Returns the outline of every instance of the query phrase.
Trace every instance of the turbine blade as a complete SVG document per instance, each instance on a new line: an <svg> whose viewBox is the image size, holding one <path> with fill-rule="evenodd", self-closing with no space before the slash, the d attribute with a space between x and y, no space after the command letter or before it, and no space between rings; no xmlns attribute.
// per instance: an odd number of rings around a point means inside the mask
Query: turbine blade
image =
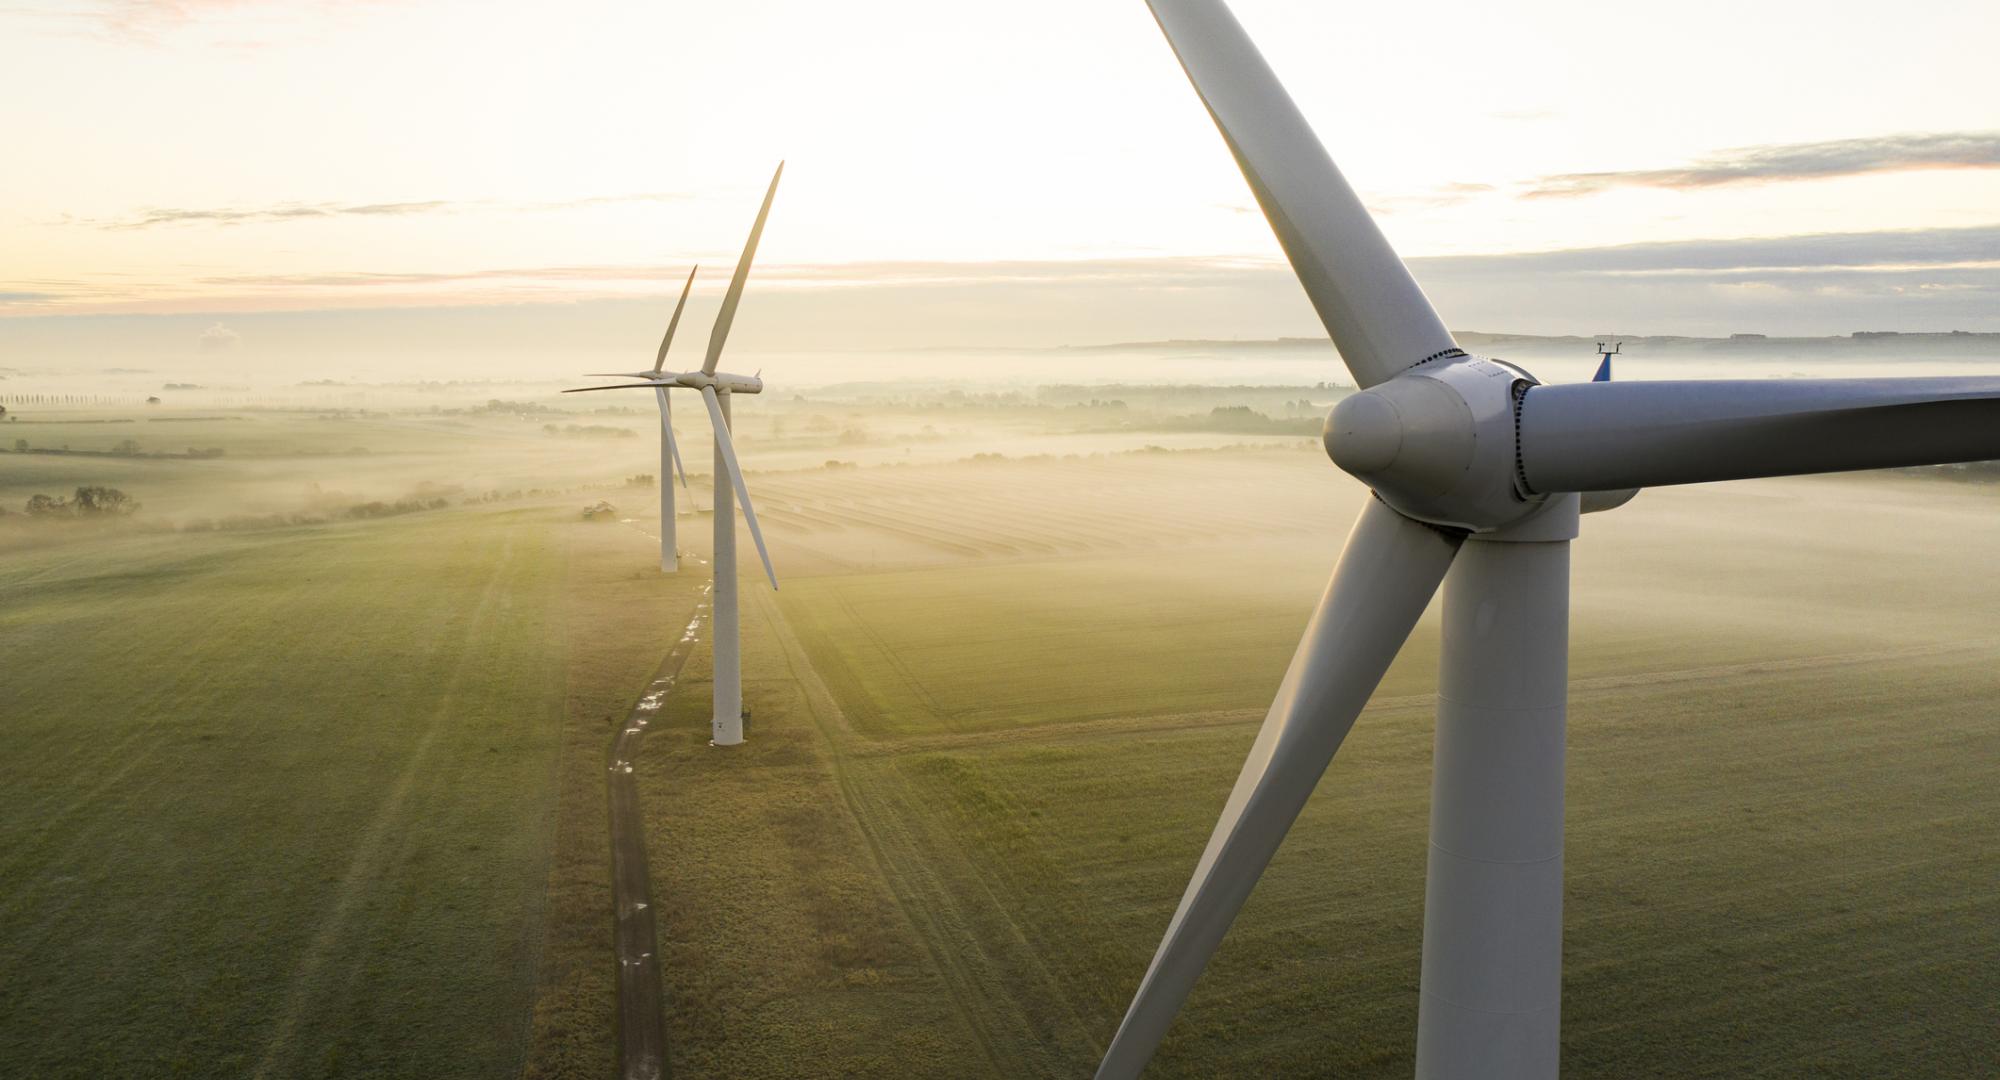
<svg viewBox="0 0 2000 1080"><path fill-rule="evenodd" d="M560 392L564 393L586 392L632 388L652 388L678 385L673 383L663 382L643 382L637 383L617 384L569 389Z"/></svg>
<svg viewBox="0 0 2000 1080"><path fill-rule="evenodd" d="M634 379L652 379L662 373L655 371L642 372L594 373L583 373L588 377L614 377Z"/></svg>
<svg viewBox="0 0 2000 1080"><path fill-rule="evenodd" d="M698 263L691 269L657 352L655 366L653 370L656 374L661 370L687 299L698 268Z"/></svg>
<svg viewBox="0 0 2000 1080"><path fill-rule="evenodd" d="M656 388L661 415L662 432L671 457L684 489L690 491L672 427L671 418L670 395L664 387ZM662 484L671 483L670 478L661 477Z"/></svg>
<svg viewBox="0 0 2000 1080"><path fill-rule="evenodd" d="M712 330L702 370L705 374L714 374L738 306L784 166L782 161L773 176L747 243L731 281Z"/></svg>
<svg viewBox="0 0 2000 1080"><path fill-rule="evenodd" d="M1326 329L1359 386L1367 388L1425 360L1457 348L1455 341L1240 24L1220 0L1147 0L1152 12L1228 145Z"/></svg>
<svg viewBox="0 0 2000 1080"><path fill-rule="evenodd" d="M1441 582L1459 546L1460 538L1406 518L1372 498L1357 522L1177 910L1096 1076L1101 1080L1136 1077L1156 1050L1173 1018L1355 720Z"/></svg>
<svg viewBox="0 0 2000 1080"><path fill-rule="evenodd" d="M713 386L703 386L702 392L722 455L750 531L774 591L778 588L775 574L734 449L730 432Z"/></svg>
<svg viewBox="0 0 2000 1080"><path fill-rule="evenodd" d="M1598 491L1773 476L2000 459L2000 377L1986 377L1825 380L1607 382L1530 387L1519 404L1519 457L1522 483L1533 492Z"/></svg>

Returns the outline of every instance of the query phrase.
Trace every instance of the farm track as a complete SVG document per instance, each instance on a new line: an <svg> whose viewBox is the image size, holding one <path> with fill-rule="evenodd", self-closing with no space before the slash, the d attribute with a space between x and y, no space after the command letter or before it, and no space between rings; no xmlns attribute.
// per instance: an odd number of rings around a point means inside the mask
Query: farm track
<svg viewBox="0 0 2000 1080"><path fill-rule="evenodd" d="M681 637L674 643L607 750L607 805L612 863L615 956L617 964L617 1029L619 1076L625 1080L655 1080L665 1074L664 996L657 954L657 933L634 765L645 731L665 702L692 653L709 606L705 600L698 604Z"/></svg>

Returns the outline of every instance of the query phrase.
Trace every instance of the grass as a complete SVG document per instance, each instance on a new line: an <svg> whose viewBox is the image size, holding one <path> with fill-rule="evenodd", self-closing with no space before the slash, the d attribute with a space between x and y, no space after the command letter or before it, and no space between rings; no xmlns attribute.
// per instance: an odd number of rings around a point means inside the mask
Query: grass
<svg viewBox="0 0 2000 1080"><path fill-rule="evenodd" d="M0 1074L602 1076L612 1071L613 1000L602 774L604 746L693 604L700 570L663 578L635 529L576 520L577 498L459 507L378 521L230 532L173 533L177 517L293 507L310 484L377 498L416 484L552 488L590 450L483 419L346 419L288 442L277 419L156 426L229 452L210 461L0 455L0 499L108 482L147 504L125 528L9 523L0 575L0 692L9 747L0 767ZM1177 900L1357 503L1314 453L1256 449L753 475L785 588L776 598L745 580L746 747L707 747L707 652L697 652L639 759L676 1076L1074 1076L1093 1068ZM1977 1075L1994 1061L2000 906L1990 887L2000 828L1989 764L2000 757L1992 495L1973 488L1863 480L1648 492L1628 510L1589 519L1576 552L1564 1052L1569 1076ZM1420 626L1179 1019L1151 1075L1408 1075L1415 1015L1436 640ZM614 478L648 466L642 446L587 475ZM145 437L109 424L74 438Z"/></svg>
<svg viewBox="0 0 2000 1080"><path fill-rule="evenodd" d="M1282 676L1287 641L1296 641L1307 613L1225 595L1206 595L1198 612L1185 593L1156 589L1128 566L1098 560L936 569L801 579L783 594L786 610L856 726L870 737L979 732L1061 722L1215 709L1242 702ZM1215 667L1182 663L1195 634L1207 635ZM1130 678L1135 669L1151 673L1143 683ZM1156 565L1150 584L1165 576Z"/></svg>
<svg viewBox="0 0 2000 1080"><path fill-rule="evenodd" d="M827 756L821 725L831 722L828 703L794 675L785 652L763 649L747 657L746 695L756 700L745 746L725 750L709 747L710 693L708 655L698 650L646 739L639 772L667 1001L669 1063L674 1076L790 1077L804 1075L960 1075L978 1035L924 935L910 923L909 882L885 874L880 836L870 836L843 807L853 797L841 767Z"/></svg>
<svg viewBox="0 0 2000 1080"><path fill-rule="evenodd" d="M672 577L658 575L655 550L630 530L602 524L563 529L571 557L563 594L568 654L557 799L541 960L533 1007L532 1032L523 1074L535 1078L608 1076L615 1072L615 997L607 811L603 784L606 747L657 664L674 628L674 615L692 607L704 579L695 565Z"/></svg>
<svg viewBox="0 0 2000 1080"><path fill-rule="evenodd" d="M276 537L130 537L14 560L0 576L0 637L11 749L0 769L0 804L11 823L0 931L9 978L0 992L0 1057L31 1075L325 1075L372 1071L495 1076L520 1054L526 1030L522 993L536 966L563 658L549 647L562 562L540 512L453 515Z"/></svg>
<svg viewBox="0 0 2000 1080"><path fill-rule="evenodd" d="M386 521L220 533L173 533L140 517L122 527L17 522L0 580L0 678L10 750L0 761L1 876L0 1073L43 1076L603 1075L611 1070L612 996L601 774L604 739L660 652L656 613L699 581L660 578L645 539L627 527L579 522L572 505L542 502L439 511ZM168 498L211 498L232 488L207 474L262 469L245 458L190 462L103 461L90 476L148 495L150 475L173 468ZM79 459L7 458L7 487L38 485Z"/></svg>
<svg viewBox="0 0 2000 1080"><path fill-rule="evenodd" d="M1077 1076L1094 1068L1184 886L1330 560L1320 542L1030 554L1025 524L1012 549L941 565L860 564L788 582L745 623L752 743L728 754L701 746L703 686L686 682L679 732L646 749L657 892L675 909L662 928L676 1063L685 1075ZM1578 549L1570 749L1564 1033L1567 1076L1978 1075L1999 1053L1990 1007L1999 998L2000 902L1990 888L2000 823L1989 764L2000 757L1990 561L2000 548L1988 501L1863 480L1647 493L1644 508L1589 521ZM1364 716L1189 1002L1149 1075L1408 1076L1414 1061L1436 628L1424 625ZM955 1058L898 1047L885 1062L876 1032L921 1027L954 1041ZM1913 521L1952 540L1916 562L1903 557ZM977 528L943 512L923 523L938 546ZM833 565L868 538L830 547L828 525L804 532ZM996 490L961 472L953 499Z"/></svg>

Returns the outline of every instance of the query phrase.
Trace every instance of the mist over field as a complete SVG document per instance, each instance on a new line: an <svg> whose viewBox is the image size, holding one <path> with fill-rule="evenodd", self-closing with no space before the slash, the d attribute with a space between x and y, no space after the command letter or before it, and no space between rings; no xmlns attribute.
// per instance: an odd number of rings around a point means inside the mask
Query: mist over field
<svg viewBox="0 0 2000 1080"><path fill-rule="evenodd" d="M559 393L640 361L550 355L529 373L444 357L383 373L258 356L248 327L190 351L83 371L10 352L0 389L0 627L12 753L0 767L0 810L17 828L0 928L10 980L0 1010L5 1059L39 1075L170 1074L186 1061L248 1074L581 1075L610 1069L601 757L605 741L703 595L715 479L703 414L684 398L673 415L690 482L677 496L682 573L657 573L658 415L646 392ZM783 589L742 577L749 743L720 758L707 745L708 654L698 649L638 761L675 1070L691 1074L878 1074L885 1053L919 1075L1068 1075L1089 1069L1123 1009L1366 491L1326 460L1320 425L1348 388L1330 345L1300 340L1127 342L1030 349L818 351L760 357L768 391L734 400L734 437ZM1585 517L1574 564L1566 1058L1576 1075L1961 1071L1990 1058L1993 932L1992 701L2000 483L1977 466L1650 490L1616 512ZM1409 1072L1437 648L1435 610L1413 635L1154 1066L1159 1074ZM1800 339L1625 338L1618 379L1948 374L2000 365L1990 337L1946 334ZM1589 377L1596 338L1463 334L1464 345L1561 382ZM1712 1043L1720 998L1764 1032L1754 1043ZM86 1054L59 1035L109 1012L124 1019ZM78 882L129 882L86 910L59 902ZM1828 1010L1854 1017L1834 1044L1811 1035ZM113 772L79 788L86 750ZM411 1001L452 1003L408 1023ZM270 854L246 869L242 838Z"/></svg>
<svg viewBox="0 0 2000 1080"><path fill-rule="evenodd" d="M678 494L683 573L657 574L658 418L646 392L560 393L645 360L584 350L381 359L353 346L292 357L234 318L92 360L46 352L15 331L0 376L0 630L9 735L0 806L17 828L0 928L11 979L0 1013L5 1059L40 1075L89 1075L120 1061L163 1076L192 1061L250 1074L577 1075L609 1068L599 754L702 591L715 479L703 413L683 398L674 419L691 484ZM1328 462L1319 435L1327 411L1351 389L1324 339L1292 338L749 353L726 366L763 370L767 392L734 400L734 436L783 590L743 577L750 742L725 761L706 747L706 653L696 654L640 761L675 1069L717 1075L878 1073L883 1052L924 1075L1067 1075L1088 1069L1123 1009L1366 491ZM1990 1056L1993 946L1991 724L2000 489L1988 467L1658 489L1584 523L1574 568L1568 1057L1578 1075L1708 1075L1719 1069L1956 1072ZM1158 1060L1158 1073L1408 1073L1437 642L1434 611L1405 649ZM1617 379L1983 373L2000 364L1993 336L1947 333L1798 338L1624 337ZM1464 345L1559 382L1588 378L1598 337L1463 333ZM1752 1052L1702 1041L1720 997L1765 1030ZM109 1012L126 1018L88 1054L56 1035ZM87 911L60 902L79 882L130 881ZM1860 1018L1830 1047L1808 1034L1829 1009ZM400 1011L414 1000L453 1003L414 1025ZM266 868L242 866L242 837L273 853ZM79 788L87 748L114 771Z"/></svg>

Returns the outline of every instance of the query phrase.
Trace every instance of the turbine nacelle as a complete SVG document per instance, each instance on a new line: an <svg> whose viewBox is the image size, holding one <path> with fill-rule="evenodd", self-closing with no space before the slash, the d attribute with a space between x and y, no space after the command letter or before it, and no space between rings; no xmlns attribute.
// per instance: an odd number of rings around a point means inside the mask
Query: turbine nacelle
<svg viewBox="0 0 2000 1080"><path fill-rule="evenodd" d="M1369 486L1384 502L1409 518L1473 532L1487 532L1526 518L1542 506L1546 496L1527 492L1518 477L1516 409L1519 395L1538 381L1517 366L1462 354L1430 360L1340 401L1327 415L1322 443L1335 464Z"/></svg>
<svg viewBox="0 0 2000 1080"><path fill-rule="evenodd" d="M680 373L675 379L675 385L698 390L712 386L718 393L747 394L761 393L763 386L761 378L754 376L745 376L723 373L708 374L698 371Z"/></svg>

